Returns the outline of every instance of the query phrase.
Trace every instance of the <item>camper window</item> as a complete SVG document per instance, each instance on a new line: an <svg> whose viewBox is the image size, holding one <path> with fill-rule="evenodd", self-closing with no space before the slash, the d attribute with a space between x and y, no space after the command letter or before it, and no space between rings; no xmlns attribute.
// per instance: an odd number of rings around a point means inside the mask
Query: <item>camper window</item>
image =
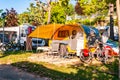
<svg viewBox="0 0 120 80"><path fill-rule="evenodd" d="M58 37L62 37L62 38L70 36L69 35L69 31L67 30L62 30L58 32Z"/></svg>
<svg viewBox="0 0 120 80"><path fill-rule="evenodd" d="M72 31L71 39L74 39L76 37L77 31L75 30Z"/></svg>

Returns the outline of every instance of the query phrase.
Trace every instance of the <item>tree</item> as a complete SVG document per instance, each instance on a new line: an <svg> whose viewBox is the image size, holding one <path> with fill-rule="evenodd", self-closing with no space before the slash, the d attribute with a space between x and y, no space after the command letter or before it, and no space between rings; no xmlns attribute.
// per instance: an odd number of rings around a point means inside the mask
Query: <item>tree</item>
<svg viewBox="0 0 120 80"><path fill-rule="evenodd" d="M2 17L0 16L0 27L2 27L3 21ZM0 14L3 12L2 8L1 10L0 8Z"/></svg>
<svg viewBox="0 0 120 80"><path fill-rule="evenodd" d="M72 4L68 4L66 7L61 5L59 2L51 2L51 15L50 22L53 23L65 23L66 19L66 18L68 15L72 15L74 12L74 8ZM46 24L48 19L48 14L49 14L47 11L45 18L46 16Z"/></svg>
<svg viewBox="0 0 120 80"><path fill-rule="evenodd" d="M18 26L18 22L17 13L14 9L15 8L11 8L11 10L6 9L6 14L7 12L6 19L5 26L9 27L14 26Z"/></svg>
<svg viewBox="0 0 120 80"><path fill-rule="evenodd" d="M43 5L39 5L37 2L35 6L33 3L31 3L29 9L28 7L29 14L29 18L30 22L37 26L38 25L43 24L44 16L44 11L42 6L45 6Z"/></svg>
<svg viewBox="0 0 120 80"><path fill-rule="evenodd" d="M59 5L63 7L67 7L69 3L70 0L59 0Z"/></svg>
<svg viewBox="0 0 120 80"><path fill-rule="evenodd" d="M73 6L71 5L69 5L69 0L53 0L55 1L51 0L47 0L47 3L44 3L44 5L41 4L43 3L39 0L35 0L37 5L39 5L40 8L42 5L42 11L40 12L44 12L43 15L45 17L41 17L44 18L42 22L46 23L47 24L56 22L59 23L65 23L66 17L68 15L69 15L73 14L74 10Z"/></svg>
<svg viewBox="0 0 120 80"><path fill-rule="evenodd" d="M90 23L89 21L90 24L88 25L91 25L91 23L94 23L99 21L95 21L94 22L93 17L94 19L98 17L99 19L99 17L103 17L108 15L108 7L105 1L106 0L77 0L77 2L75 6L75 12L83 18L81 18L82 20L80 22L82 21L83 23L84 19L89 19ZM91 18L92 16L92 20Z"/></svg>
<svg viewBox="0 0 120 80"><path fill-rule="evenodd" d="M51 16L51 0L48 0L47 7L48 5L48 17L47 24L51 23L50 22Z"/></svg>
<svg viewBox="0 0 120 80"><path fill-rule="evenodd" d="M50 21L51 17L51 6L52 8L51 4L52 0L47 0L46 6L45 4L43 5L40 3L43 3L39 0L35 0L37 4L37 5L41 6L42 5L43 13L44 11L48 12L47 20L47 24L49 24L51 20ZM55 2L56 2L56 1L55 0Z"/></svg>
<svg viewBox="0 0 120 80"><path fill-rule="evenodd" d="M118 22L118 28L119 30L118 29L119 35L119 80L120 78L120 1L118 0L116 0L116 6L117 10Z"/></svg>
<svg viewBox="0 0 120 80"><path fill-rule="evenodd" d="M24 12L18 15L19 20L19 24L28 23L30 23L29 16L29 12Z"/></svg>
<svg viewBox="0 0 120 80"><path fill-rule="evenodd" d="M65 17L67 21L67 17L73 15L75 10L74 9L73 5L68 3L71 1L69 0L59 0L59 2L58 2L61 7L64 8L65 16Z"/></svg>
<svg viewBox="0 0 120 80"><path fill-rule="evenodd" d="M41 24L44 24L44 18L45 10L43 8L45 5L42 3L35 2L37 3L33 4L35 3L30 3L30 7L26 9L29 10L21 14L19 14L19 20L20 24L25 23L29 23L33 25L37 26Z"/></svg>
<svg viewBox="0 0 120 80"><path fill-rule="evenodd" d="M83 12L83 8L81 7L79 2L77 2L75 6L75 12L79 15L83 15L84 13Z"/></svg>
<svg viewBox="0 0 120 80"><path fill-rule="evenodd" d="M104 0L78 0L77 4L75 5L79 5L78 8L80 6L82 14L83 12L85 16L86 15L90 15L94 14L98 15L102 15L108 12L106 11L108 7L107 6Z"/></svg>
<svg viewBox="0 0 120 80"><path fill-rule="evenodd" d="M62 7L58 5L54 5L54 7L52 7L51 12L51 23L65 23L66 18L64 8L63 7L61 8Z"/></svg>

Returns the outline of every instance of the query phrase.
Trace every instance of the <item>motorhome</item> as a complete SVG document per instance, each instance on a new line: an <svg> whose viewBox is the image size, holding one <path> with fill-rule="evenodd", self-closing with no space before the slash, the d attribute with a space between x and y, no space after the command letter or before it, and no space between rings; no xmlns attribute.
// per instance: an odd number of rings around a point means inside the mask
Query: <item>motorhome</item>
<svg viewBox="0 0 120 80"><path fill-rule="evenodd" d="M14 41L15 43L19 43L22 45L20 46L25 46L26 42L26 38L28 34L29 33L33 31L36 27L28 24L23 24L23 25L11 27L6 27L2 28L4 27L0 28L0 33L3 34L4 32L4 35L8 35L8 37L6 37L10 40L8 41ZM44 46L45 44L45 40L36 38L32 38L32 47L35 48L38 46Z"/></svg>

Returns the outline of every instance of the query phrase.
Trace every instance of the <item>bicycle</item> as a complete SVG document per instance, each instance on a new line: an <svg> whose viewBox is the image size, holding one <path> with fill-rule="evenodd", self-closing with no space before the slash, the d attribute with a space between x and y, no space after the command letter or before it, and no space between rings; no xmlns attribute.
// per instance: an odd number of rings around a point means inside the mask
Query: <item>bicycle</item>
<svg viewBox="0 0 120 80"><path fill-rule="evenodd" d="M87 63L91 62L93 58L94 58L99 61L106 63L107 63L108 59L112 57L112 53L111 49L113 49L111 47L100 42L99 44L98 42L96 46L89 46L89 48L87 49L82 49L80 53L80 60L83 62Z"/></svg>
<svg viewBox="0 0 120 80"><path fill-rule="evenodd" d="M0 50L3 54L7 49L7 46L6 48L7 43L0 43Z"/></svg>

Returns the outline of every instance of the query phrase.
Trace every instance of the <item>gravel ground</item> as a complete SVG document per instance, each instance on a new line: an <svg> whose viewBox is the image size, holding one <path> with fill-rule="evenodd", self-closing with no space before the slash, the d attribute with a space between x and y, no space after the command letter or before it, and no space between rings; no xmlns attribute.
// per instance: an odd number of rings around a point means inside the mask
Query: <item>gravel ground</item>
<svg viewBox="0 0 120 80"><path fill-rule="evenodd" d="M74 56L73 58L73 56L64 58L59 56L49 55L44 54L46 53L41 53L37 54L34 54L27 59L34 62L35 61L45 62L57 65L58 66L64 65L65 66L69 64L73 64L71 65L75 64L77 64L80 63L78 64L82 63L84 63L80 61L80 59ZM101 62L100 61L96 61L94 58L92 61L93 66L95 64L101 64Z"/></svg>

